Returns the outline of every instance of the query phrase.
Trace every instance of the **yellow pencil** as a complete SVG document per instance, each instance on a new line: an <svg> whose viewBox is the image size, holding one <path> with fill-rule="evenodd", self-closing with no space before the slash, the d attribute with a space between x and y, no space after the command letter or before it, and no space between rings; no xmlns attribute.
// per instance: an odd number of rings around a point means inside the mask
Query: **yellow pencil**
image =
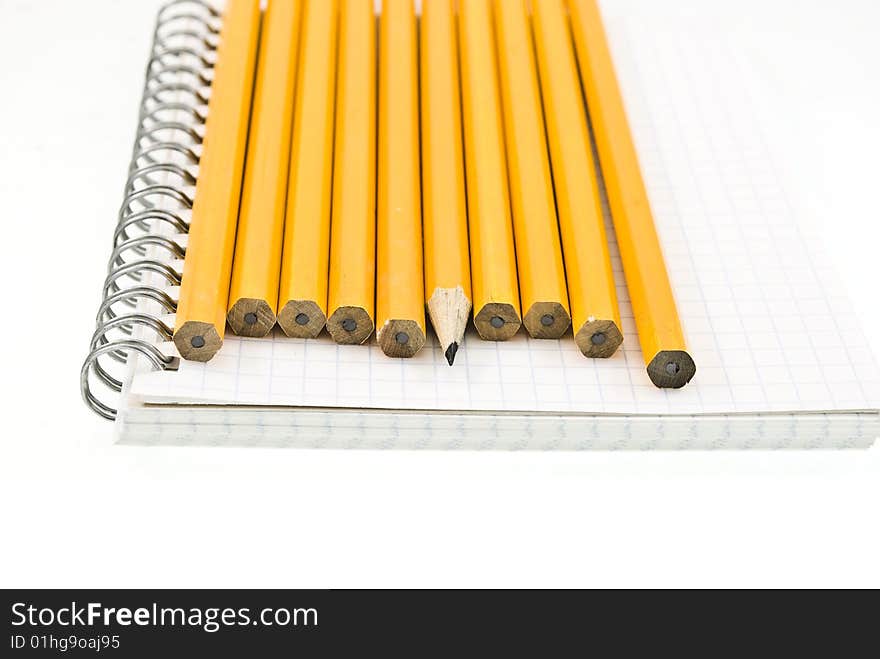
<svg viewBox="0 0 880 659"><path fill-rule="evenodd" d="M459 24L462 100L472 282L475 326L481 337L487 340L506 340L515 335L521 325L519 288L517 282L516 259L510 213L506 159L495 55L495 44L490 0L463 0L459 7Z"/></svg>
<svg viewBox="0 0 880 659"><path fill-rule="evenodd" d="M466 202L465 195L457 37L453 0L423 0L420 32L422 181L426 307L448 363L452 365L466 329L472 305Z"/></svg>
<svg viewBox="0 0 880 659"><path fill-rule="evenodd" d="M376 30L373 0L342 0L340 8L340 24L336 122L329 289L327 329L334 340L342 344L359 344L367 340L374 330L375 293L376 181Z"/></svg>
<svg viewBox="0 0 880 659"><path fill-rule="evenodd" d="M623 341L616 290L608 247L587 118L569 29L564 0L542 0L532 4L535 40L562 242L570 305L573 319L576 344L587 357L599 358L612 356Z"/></svg>
<svg viewBox="0 0 880 659"><path fill-rule="evenodd" d="M227 317L230 326L236 334L257 337L267 335L275 325L277 308L289 164L299 31L300 3L296 0L270 2L264 15L241 208L239 219Z"/></svg>
<svg viewBox="0 0 880 659"><path fill-rule="evenodd" d="M384 353L392 357L413 357L423 346L426 340L419 170L418 70L416 17L412 0L384 0L380 25L379 82L379 156L377 246L377 339Z"/></svg>
<svg viewBox="0 0 880 659"><path fill-rule="evenodd" d="M694 361L687 351L683 333L627 118L599 9L595 0L569 0L572 27L583 85L595 133L597 147L606 185L623 266L641 345L649 377L656 386L664 388L680 388L690 381L696 370Z"/></svg>
<svg viewBox="0 0 880 659"><path fill-rule="evenodd" d="M209 361L221 347L225 331L226 315L250 114L260 22L260 0L230 0L224 14L209 106L179 301L176 316L174 342L184 360Z"/></svg>
<svg viewBox="0 0 880 659"><path fill-rule="evenodd" d="M532 338L554 339L561 337L568 329L571 322L568 305L568 298L546 139L543 115L526 0L494 0L499 68L507 152L507 159L523 323Z"/></svg>
<svg viewBox="0 0 880 659"><path fill-rule="evenodd" d="M306 0L303 7L302 28L295 103L293 131L278 308L278 323L289 337L316 338L325 325L327 308L335 96L338 14L337 0Z"/></svg>

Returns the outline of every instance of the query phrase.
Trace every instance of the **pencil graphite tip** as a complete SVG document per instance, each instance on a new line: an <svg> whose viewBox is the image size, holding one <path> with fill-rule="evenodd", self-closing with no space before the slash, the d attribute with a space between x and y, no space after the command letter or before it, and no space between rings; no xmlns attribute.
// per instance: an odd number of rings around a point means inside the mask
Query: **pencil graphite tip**
<svg viewBox="0 0 880 659"><path fill-rule="evenodd" d="M448 363L451 367L454 363L455 357L457 353L459 346L458 342L452 342L449 346L445 352L445 356Z"/></svg>
<svg viewBox="0 0 880 659"><path fill-rule="evenodd" d="M464 336L472 306L461 285L454 288L447 288L437 287L426 303L427 311L436 332L439 343L450 366L452 366L456 355Z"/></svg>

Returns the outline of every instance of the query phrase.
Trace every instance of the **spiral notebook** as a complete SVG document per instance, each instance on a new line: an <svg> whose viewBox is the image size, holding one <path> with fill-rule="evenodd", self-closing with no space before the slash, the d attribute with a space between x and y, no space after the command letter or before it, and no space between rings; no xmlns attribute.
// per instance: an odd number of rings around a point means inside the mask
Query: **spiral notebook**
<svg viewBox="0 0 880 659"><path fill-rule="evenodd" d="M117 229L111 273L83 383L89 405L116 421L116 440L128 444L380 448L654 449L658 448L867 448L880 433L880 371L847 300L841 295L812 222L795 211L779 181L759 117L750 106L747 71L741 71L725 40L692 13L686 23L663 3L629 0L601 6L654 214L690 350L698 366L696 378L682 390L656 390L646 376L606 204L606 219L625 336L623 348L609 360L585 360L570 335L558 341L532 340L523 332L507 343L483 342L469 333L453 369L448 366L434 336L414 360L391 360L376 346L337 346L326 334L317 340L292 340L278 333L264 340L228 336L220 353L208 364L179 361L169 340L186 239L186 228L210 82L210 65L222 14L204 3L173 2L160 14L129 182ZM178 38L203 54L182 74L179 59L168 56ZM105 396L120 391L113 404Z"/></svg>

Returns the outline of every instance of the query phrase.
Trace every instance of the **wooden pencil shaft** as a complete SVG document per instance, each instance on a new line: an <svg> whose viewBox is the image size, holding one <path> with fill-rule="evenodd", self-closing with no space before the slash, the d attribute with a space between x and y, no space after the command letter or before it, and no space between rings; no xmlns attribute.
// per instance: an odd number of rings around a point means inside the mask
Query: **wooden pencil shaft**
<svg viewBox="0 0 880 659"><path fill-rule="evenodd" d="M343 0L340 6L339 58L337 80L337 98L329 289L327 328L333 339L341 344L359 344L367 340L374 330L375 296L376 195L376 27L372 0Z"/></svg>
<svg viewBox="0 0 880 659"><path fill-rule="evenodd" d="M428 0L423 2L420 32L420 74L422 179L426 308L444 351L451 364L464 335L471 309L471 276L465 191L457 33L453 0Z"/></svg>
<svg viewBox="0 0 880 659"><path fill-rule="evenodd" d="M693 360L687 352L683 333L639 164L600 13L596 0L569 0L571 22L583 86L595 134L600 161L605 180L620 253L641 345L650 378L658 387L675 388L684 386L694 375L696 368Z"/></svg>
<svg viewBox="0 0 880 659"><path fill-rule="evenodd" d="M300 18L300 1L270 2L264 15L244 182L227 315L230 326L235 333L248 336L264 336L273 328L276 319L289 166Z"/></svg>
<svg viewBox="0 0 880 659"><path fill-rule="evenodd" d="M570 326L568 298L546 139L543 113L526 0L495 0L494 9L510 191L523 322L532 338L560 338Z"/></svg>
<svg viewBox="0 0 880 659"><path fill-rule="evenodd" d="M587 116L585 110L564 0L543 0L533 4L533 23L536 51L550 153L569 298L576 344L589 357L611 357L623 341L619 309L604 221Z"/></svg>
<svg viewBox="0 0 880 659"><path fill-rule="evenodd" d="M459 3L459 37L461 72L462 106L474 315L474 323L481 337L488 340L507 340L517 332L521 324L520 301L509 199L506 158L496 62L491 0L469 0Z"/></svg>
<svg viewBox="0 0 880 659"><path fill-rule="evenodd" d="M240 201L260 24L260 0L229 0L223 17L200 164L177 314L174 341L182 358L207 362L219 349L224 338L237 221Z"/></svg>
<svg viewBox="0 0 880 659"><path fill-rule="evenodd" d="M421 131L425 248L425 290L429 297L436 288L462 287L468 298L471 294L461 119L460 90L454 4L453 0L427 0L423 5L420 34L421 74Z"/></svg>
<svg viewBox="0 0 880 659"><path fill-rule="evenodd" d="M338 0L304 0L302 30L298 68L293 130L278 307L278 323L288 336L303 338L315 338L325 326L327 306L333 154L338 15Z"/></svg>
<svg viewBox="0 0 880 659"><path fill-rule="evenodd" d="M419 351L425 342L425 311L420 188L418 77L416 17L412 0L384 0L380 23L379 86L377 257L377 339L384 352L392 357L412 357Z"/></svg>

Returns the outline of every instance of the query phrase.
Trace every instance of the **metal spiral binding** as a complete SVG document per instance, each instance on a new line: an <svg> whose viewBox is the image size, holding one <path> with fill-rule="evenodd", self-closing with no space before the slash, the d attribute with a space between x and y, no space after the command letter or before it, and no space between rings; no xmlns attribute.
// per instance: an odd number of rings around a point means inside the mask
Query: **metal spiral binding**
<svg viewBox="0 0 880 659"><path fill-rule="evenodd" d="M205 0L172 0L159 11L138 119L138 125L129 172L113 238L113 246L89 354L81 368L81 391L86 404L101 417L115 420L117 412L106 399L123 391L123 374L133 355L139 355L155 370L174 368L178 360L163 353L157 344L171 339L173 331L160 317L175 312L177 303L163 287L180 285L180 274L172 264L185 256L185 247L175 238L188 232L220 25L220 13Z"/></svg>

